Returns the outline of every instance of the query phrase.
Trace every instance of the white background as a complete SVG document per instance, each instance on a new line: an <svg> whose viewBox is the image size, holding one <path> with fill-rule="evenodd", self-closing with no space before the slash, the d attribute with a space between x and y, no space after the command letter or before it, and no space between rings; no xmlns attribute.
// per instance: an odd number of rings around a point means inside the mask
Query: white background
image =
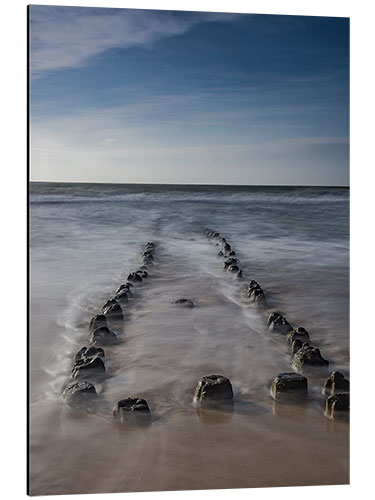
<svg viewBox="0 0 375 500"><path fill-rule="evenodd" d="M85 495L85 499L112 499L122 497L130 500L191 499L219 500L228 498L260 500L279 500L339 498L343 500L356 498L374 498L375 490L374 428L375 370L374 356L375 350L374 263L374 156L375 132L374 121L375 65L374 48L374 3L370 1L338 1L334 0L294 1L246 1L232 0L228 2L214 0L94 1L42 1L38 4L147 8L306 15L351 17L351 293L352 297L351 314L351 486L200 491L98 495ZM26 4L26 0L4 0L0 9L1 65L1 188L1 303L1 372L0 376L1 424L1 473L0 490L4 498L17 499L26 497L26 261L26 150ZM62 498L78 498L71 495Z"/></svg>

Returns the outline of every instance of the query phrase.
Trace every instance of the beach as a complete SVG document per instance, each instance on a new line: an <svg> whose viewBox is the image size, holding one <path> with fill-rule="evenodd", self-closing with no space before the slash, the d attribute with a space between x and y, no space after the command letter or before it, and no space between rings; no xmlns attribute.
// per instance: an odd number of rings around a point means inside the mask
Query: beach
<svg viewBox="0 0 375 500"><path fill-rule="evenodd" d="M324 415L323 376L309 377L309 399L305 405L276 403L270 396L270 383L277 374L292 371L290 347L284 338L268 330L264 311L250 303L246 293L249 282L256 279L266 294L268 309L283 313L294 327L303 326L332 369L342 371L349 380L349 188L330 187L226 186L37 183L30 183L30 313L29 336L30 358L30 493L34 495L344 484L349 483L349 423L347 419L328 420ZM146 243L155 242L154 263L146 280L134 286L135 292L124 311L124 323L111 325L121 341L105 349L106 377L96 385L98 404L94 412L74 411L60 397L70 380L75 353L88 344L90 320L132 272L141 265L140 255ZM221 374L231 379L234 395L232 411L203 411L192 402L198 380L209 374ZM117 424L111 413L118 400L131 396L147 399L152 415L151 426L131 429ZM204 235L208 229L220 232L232 245L241 264L242 280L224 271L218 247ZM182 297L194 301L195 308L183 308L173 303Z"/></svg>

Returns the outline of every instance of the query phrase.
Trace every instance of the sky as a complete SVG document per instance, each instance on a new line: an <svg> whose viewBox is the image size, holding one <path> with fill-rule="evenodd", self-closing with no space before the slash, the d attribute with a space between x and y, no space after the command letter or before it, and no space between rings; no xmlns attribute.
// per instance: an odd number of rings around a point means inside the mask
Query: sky
<svg viewBox="0 0 375 500"><path fill-rule="evenodd" d="M349 20L345 18L161 11L124 9L40 6L32 5L29 10L30 132L30 176L33 181L147 183L299 185L349 185Z"/></svg>

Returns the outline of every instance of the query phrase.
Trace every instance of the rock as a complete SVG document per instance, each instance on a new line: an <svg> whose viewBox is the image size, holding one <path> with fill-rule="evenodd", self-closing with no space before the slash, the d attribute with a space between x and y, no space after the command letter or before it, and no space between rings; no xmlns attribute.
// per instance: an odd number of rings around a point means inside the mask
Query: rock
<svg viewBox="0 0 375 500"><path fill-rule="evenodd" d="M116 291L116 295L124 291L126 291L127 292L129 297L133 295L132 290L131 292L131 287L135 286L134 285L128 282L125 284L120 285Z"/></svg>
<svg viewBox="0 0 375 500"><path fill-rule="evenodd" d="M290 333L288 332L292 330L291 326L288 322L285 317L280 314L281 313L273 312L275 313L271 313L268 319L269 330L284 334Z"/></svg>
<svg viewBox="0 0 375 500"><path fill-rule="evenodd" d="M226 269L231 265L237 265L238 261L238 259L236 258L228 258L223 264L223 268Z"/></svg>
<svg viewBox="0 0 375 500"><path fill-rule="evenodd" d="M144 257L144 261L146 259L152 261L154 260L154 258L151 252L152 251L146 251L144 252L143 252L142 256Z"/></svg>
<svg viewBox="0 0 375 500"><path fill-rule="evenodd" d="M138 274L143 278L147 278L148 276L148 272L146 270L142 269L141 269L137 271L136 270L136 274Z"/></svg>
<svg viewBox="0 0 375 500"><path fill-rule="evenodd" d="M193 301L189 299L182 298L175 301L174 304L182 305L187 307L191 308L195 307L195 305Z"/></svg>
<svg viewBox="0 0 375 500"><path fill-rule="evenodd" d="M72 378L84 378L94 376L101 375L105 373L105 366L103 360L98 355L93 357L87 357L77 360L76 361L74 366L72 370Z"/></svg>
<svg viewBox="0 0 375 500"><path fill-rule="evenodd" d="M277 401L292 401L297 399L303 399L307 396L308 388L307 382L307 378L302 375L294 373L282 373L275 377L271 385L270 393L273 399Z"/></svg>
<svg viewBox="0 0 375 500"><path fill-rule="evenodd" d="M292 361L292 365L293 369L299 373L312 372L317 369L327 369L329 362L323 358L320 352L319 348L304 344L294 355Z"/></svg>
<svg viewBox="0 0 375 500"><path fill-rule="evenodd" d="M265 305L266 303L266 299L263 291L259 284L254 280L250 280L252 281L249 283L248 292L248 296L251 302L261 305Z"/></svg>
<svg viewBox="0 0 375 500"><path fill-rule="evenodd" d="M301 340L299 339L294 339L292 343L292 355L294 355L298 350L302 348L303 344Z"/></svg>
<svg viewBox="0 0 375 500"><path fill-rule="evenodd" d="M118 303L116 299L113 298L108 300L107 301L102 308L102 312L103 311L113 305L119 304ZM105 325L100 325L103 326L107 326Z"/></svg>
<svg viewBox="0 0 375 500"><path fill-rule="evenodd" d="M349 411L350 405L350 397L349 393L338 393L331 396L326 400L325 412L325 416L330 419L334 419L341 416L345 415Z"/></svg>
<svg viewBox="0 0 375 500"><path fill-rule="evenodd" d="M242 270L239 270L238 274L237 272L237 277L241 279L243 278L243 274Z"/></svg>
<svg viewBox="0 0 375 500"><path fill-rule="evenodd" d="M224 256L224 253L220 250L217 255L221 257Z"/></svg>
<svg viewBox="0 0 375 500"><path fill-rule="evenodd" d="M81 359L90 358L97 356L101 357L105 357L105 353L103 349L99 347L89 346L91 347L84 347L82 348L76 353L75 358L76 361Z"/></svg>
<svg viewBox="0 0 375 500"><path fill-rule="evenodd" d="M232 256L236 255L236 252L232 250L228 253L228 256Z"/></svg>
<svg viewBox="0 0 375 500"><path fill-rule="evenodd" d="M231 383L229 379L221 375L212 375L203 377L199 382L197 386L195 392L194 400L199 403L206 403L214 402L231 401L233 398L233 391Z"/></svg>
<svg viewBox="0 0 375 500"><path fill-rule="evenodd" d="M337 371L333 371L325 382L323 386L322 394L328 396L332 396L338 393L350 393L350 383L341 372Z"/></svg>
<svg viewBox="0 0 375 500"><path fill-rule="evenodd" d="M106 317L102 314L96 314L91 320L89 326L89 332L92 333L95 329L103 326L104 327L108 326L107 325L107 321Z"/></svg>
<svg viewBox="0 0 375 500"><path fill-rule="evenodd" d="M124 318L122 309L120 305L117 301L118 300L111 299L103 308L103 314L108 317L111 317L115 319L119 319L123 320Z"/></svg>
<svg viewBox="0 0 375 500"><path fill-rule="evenodd" d="M97 395L96 390L93 384L87 381L71 382L63 392L62 395L63 398L68 404L76 406L85 406L89 405L97 399Z"/></svg>
<svg viewBox="0 0 375 500"><path fill-rule="evenodd" d="M128 276L128 281L133 282L142 282L142 278L139 274L135 273L130 273Z"/></svg>
<svg viewBox="0 0 375 500"><path fill-rule="evenodd" d="M117 337L115 333L110 330L106 327L100 327L95 330L92 333L90 338L90 342L95 345L110 345L116 342L117 341Z"/></svg>
<svg viewBox="0 0 375 500"><path fill-rule="evenodd" d="M128 289L124 289L115 295L115 299L116 301L127 302L129 299L131 295Z"/></svg>
<svg viewBox="0 0 375 500"><path fill-rule="evenodd" d="M223 246L224 251L227 252L231 251L231 247L229 243L228 245L227 241Z"/></svg>
<svg viewBox="0 0 375 500"><path fill-rule="evenodd" d="M230 272L234 273L238 273L240 271L239 267L235 264L231 264L233 265L228 266L227 270Z"/></svg>
<svg viewBox="0 0 375 500"><path fill-rule="evenodd" d="M129 398L120 400L114 407L113 414L114 418L119 419L122 423L145 424L150 423L151 419L151 413L148 405L145 399L138 398Z"/></svg>
<svg viewBox="0 0 375 500"><path fill-rule="evenodd" d="M303 342L310 342L310 340L308 332L302 327L298 327L296 330L292 330L288 333L287 340L289 344L292 344L294 340L298 339L302 341Z"/></svg>

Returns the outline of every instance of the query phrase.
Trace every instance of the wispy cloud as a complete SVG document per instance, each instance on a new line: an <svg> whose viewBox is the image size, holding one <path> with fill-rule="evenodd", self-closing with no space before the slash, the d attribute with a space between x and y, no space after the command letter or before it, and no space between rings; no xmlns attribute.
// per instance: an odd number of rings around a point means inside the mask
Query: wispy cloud
<svg viewBox="0 0 375 500"><path fill-rule="evenodd" d="M92 57L112 48L127 48L135 46L148 45L164 38L184 33L197 24L203 22L229 21L238 16L234 14L203 13L160 11L149 11L121 9L69 7L30 6L30 70L33 77L43 75L46 71L77 67L86 64Z"/></svg>

